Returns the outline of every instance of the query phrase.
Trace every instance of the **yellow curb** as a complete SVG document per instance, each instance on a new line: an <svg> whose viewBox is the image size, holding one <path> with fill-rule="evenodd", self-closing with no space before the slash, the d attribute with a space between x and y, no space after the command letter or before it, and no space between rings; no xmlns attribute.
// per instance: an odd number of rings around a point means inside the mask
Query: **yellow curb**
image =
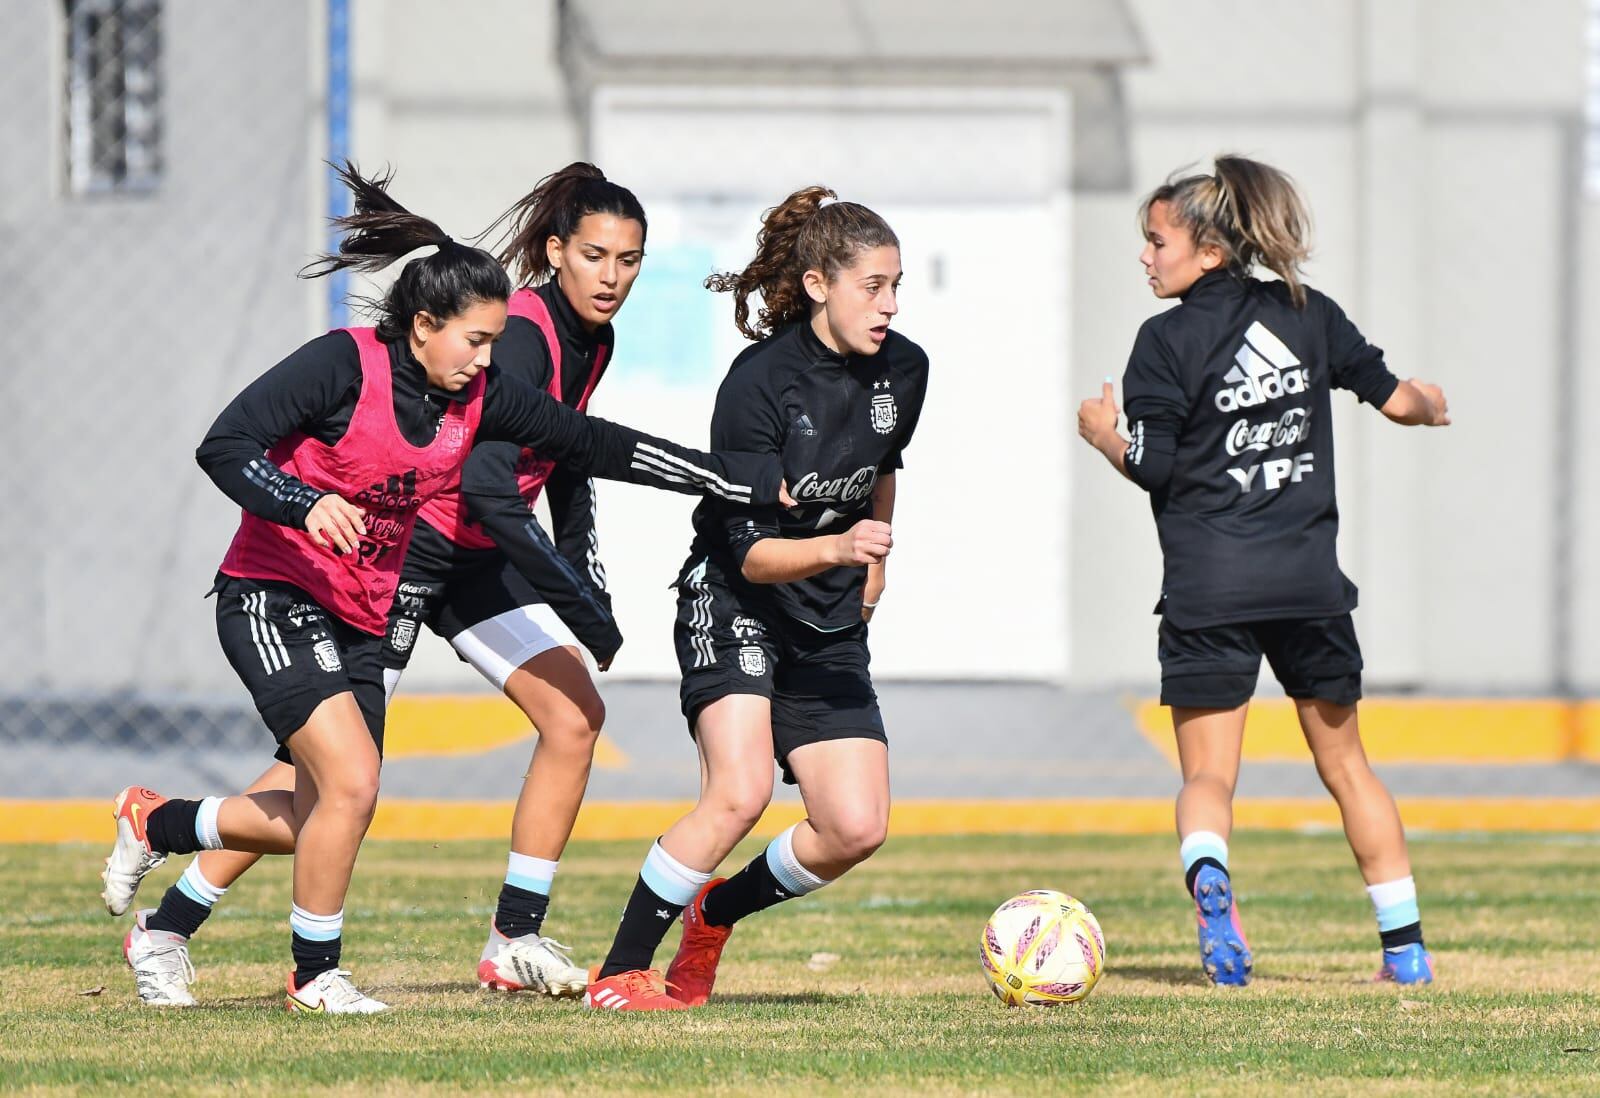
<svg viewBox="0 0 1600 1098"><path fill-rule="evenodd" d="M1359 703L1363 745L1370 760L1381 763L1447 763L1481 764L1577 761L1600 762L1600 701L1473 699L1371 699ZM1307 761L1309 757L1292 702L1286 698L1253 702L1248 713L1242 758L1257 761ZM1146 699L1134 704L1135 722L1141 734L1176 766L1177 756L1169 712L1156 701Z"/></svg>
<svg viewBox="0 0 1600 1098"><path fill-rule="evenodd" d="M391 702L385 724L385 756L389 759L474 755L501 748L534 736L534 730L523 712L503 696L403 695ZM626 769L629 760L612 739L602 734L596 744L593 766L600 769Z"/></svg>
<svg viewBox="0 0 1600 1098"><path fill-rule="evenodd" d="M1173 831L1172 801L1152 798L1097 798L1078 800L916 800L899 802L891 809L891 835L1020 834L1159 834ZM1400 799L1399 806L1408 829L1441 831L1600 832L1600 798L1419 797ZM513 802L415 801L393 799L379 803L370 838L428 841L507 838ZM110 800L0 800L0 843L41 842L105 842L113 837ZM689 801L595 802L583 805L572 837L579 839L647 839L656 837L693 806ZM1234 807L1236 829L1338 828L1341 820L1330 799L1238 799ZM803 807L788 803L769 807L752 834L772 836L803 817Z"/></svg>

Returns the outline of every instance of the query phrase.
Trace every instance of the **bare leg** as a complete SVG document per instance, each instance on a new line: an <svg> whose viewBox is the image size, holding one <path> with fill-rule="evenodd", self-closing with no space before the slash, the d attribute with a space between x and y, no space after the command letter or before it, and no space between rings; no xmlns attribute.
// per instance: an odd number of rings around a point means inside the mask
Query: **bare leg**
<svg viewBox="0 0 1600 1098"><path fill-rule="evenodd" d="M529 717L539 735L514 813L511 838L511 851L543 859L559 860L571 833L587 787L594 751L605 716L604 705L576 648L566 647L545 652L529 660L511 674L505 685L505 694Z"/></svg>
<svg viewBox="0 0 1600 1098"><path fill-rule="evenodd" d="M1177 798L1176 823L1180 838L1198 831L1213 832L1226 840L1231 834L1233 797L1237 782L1247 707L1247 703L1232 709L1172 708L1172 715L1184 784Z"/></svg>
<svg viewBox="0 0 1600 1098"><path fill-rule="evenodd" d="M806 869L823 880L832 881L872 855L887 837L890 794L886 743L871 739L853 738L818 742L802 746L789 753L788 763L799 785L808 814L793 833L794 854Z"/></svg>
<svg viewBox="0 0 1600 1098"><path fill-rule="evenodd" d="M1298 717L1321 779L1340 808L1345 832L1363 877L1369 885L1401 879L1411 875L1404 829L1393 798L1368 763L1360 738L1356 706L1341 706L1318 700L1296 700Z"/></svg>

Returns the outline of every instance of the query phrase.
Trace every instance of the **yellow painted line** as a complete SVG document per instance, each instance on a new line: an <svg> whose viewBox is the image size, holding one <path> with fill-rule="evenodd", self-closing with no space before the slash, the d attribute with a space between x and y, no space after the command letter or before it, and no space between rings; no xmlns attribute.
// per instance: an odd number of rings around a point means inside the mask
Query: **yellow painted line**
<svg viewBox="0 0 1600 1098"><path fill-rule="evenodd" d="M406 758L475 755L495 750L534 736L534 729L519 708L503 696L401 695L390 705L386 719L385 754L387 758ZM629 760L612 739L602 734L596 744L594 764L599 769L626 769Z"/></svg>
<svg viewBox="0 0 1600 1098"><path fill-rule="evenodd" d="M1577 761L1600 762L1600 701L1476 699L1370 699L1359 703L1362 742L1371 761L1383 763L1417 762L1478 764ZM1259 761L1308 761L1310 756L1298 724L1293 702L1285 698L1253 702L1248 713L1242 758ZM1177 759L1169 712L1153 699L1136 702L1133 716L1142 735L1176 765Z"/></svg>
<svg viewBox="0 0 1600 1098"><path fill-rule="evenodd" d="M1152 798L1096 798L1077 800L907 800L892 806L890 832L896 835L1013 834L1160 834L1173 832L1172 801ZM1600 798L1421 797L1400 799L1399 806L1408 829L1451 831L1600 832ZM415 801L393 799L381 802L369 835L373 838L429 841L508 838L513 802ZM111 801L0 800L0 842L108 842L112 838ZM592 802L582 807L573 836L580 839L653 839L693 806L687 801L650 802ZM1241 799L1234 804L1236 829L1338 828L1339 814L1331 799ZM781 804L768 809L752 834L772 836L804 816L800 804Z"/></svg>

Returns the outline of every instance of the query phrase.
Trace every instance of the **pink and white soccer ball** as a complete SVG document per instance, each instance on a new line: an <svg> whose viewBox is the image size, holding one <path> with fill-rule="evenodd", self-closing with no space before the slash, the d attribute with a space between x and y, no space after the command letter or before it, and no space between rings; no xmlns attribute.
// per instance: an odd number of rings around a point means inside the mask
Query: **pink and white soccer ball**
<svg viewBox="0 0 1600 1098"><path fill-rule="evenodd" d="M1101 928L1089 908L1068 894L1051 890L1030 890L1014 897L999 906L982 929L979 954L984 974L995 995L1008 1006L1049 1006L1080 1001L1093 990L1105 966L1105 945Z"/></svg>

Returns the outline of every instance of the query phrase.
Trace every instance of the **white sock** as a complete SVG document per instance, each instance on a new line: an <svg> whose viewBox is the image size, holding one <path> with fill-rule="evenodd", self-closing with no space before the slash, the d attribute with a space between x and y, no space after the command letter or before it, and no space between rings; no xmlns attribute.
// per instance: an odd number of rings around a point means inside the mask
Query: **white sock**
<svg viewBox="0 0 1600 1098"><path fill-rule="evenodd" d="M292 904L290 920L292 931L302 938L312 941L331 941L339 938L342 933L343 909L330 915L321 915L310 912Z"/></svg>
<svg viewBox="0 0 1600 1098"><path fill-rule="evenodd" d="M694 870L678 861L665 851L658 840L651 848L641 868L640 875L648 887L665 902L686 907L711 877L711 873Z"/></svg>
<svg viewBox="0 0 1600 1098"><path fill-rule="evenodd" d="M559 860L551 860L520 854L513 851L509 853L505 882L519 888L546 896L550 894L554 876L559 868Z"/></svg>
<svg viewBox="0 0 1600 1098"><path fill-rule="evenodd" d="M224 848L218 829L218 814L223 798L215 796L209 796L201 800L197 812L195 826L196 839L202 850L219 850Z"/></svg>
<svg viewBox="0 0 1600 1098"><path fill-rule="evenodd" d="M793 835L799 824L795 824L785 830L769 844L766 850L767 865L774 877L787 891L796 896L804 895L817 890L829 883L806 868L798 859L793 848Z"/></svg>
<svg viewBox="0 0 1600 1098"><path fill-rule="evenodd" d="M176 884L179 890L190 899L208 908L212 907L227 892L227 888L215 886L206 878L201 870L199 858L194 858L189 864Z"/></svg>

